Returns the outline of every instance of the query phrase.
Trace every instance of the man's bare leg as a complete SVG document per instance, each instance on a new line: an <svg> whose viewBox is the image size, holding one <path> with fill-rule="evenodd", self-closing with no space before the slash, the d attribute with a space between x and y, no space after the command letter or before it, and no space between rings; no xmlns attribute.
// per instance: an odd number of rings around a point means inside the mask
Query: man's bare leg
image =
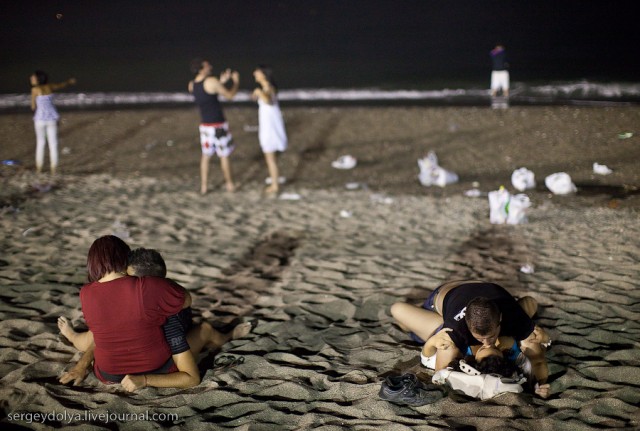
<svg viewBox="0 0 640 431"><path fill-rule="evenodd" d="M209 167L209 162L211 157L203 154L201 158L200 168L201 178L201 191L200 191L202 195L206 194L207 190L208 177Z"/></svg>
<svg viewBox="0 0 640 431"><path fill-rule="evenodd" d="M229 158L227 157L220 157L220 162L223 175L225 180L226 186L226 190L229 192L235 192L235 186L233 182L232 175Z"/></svg>

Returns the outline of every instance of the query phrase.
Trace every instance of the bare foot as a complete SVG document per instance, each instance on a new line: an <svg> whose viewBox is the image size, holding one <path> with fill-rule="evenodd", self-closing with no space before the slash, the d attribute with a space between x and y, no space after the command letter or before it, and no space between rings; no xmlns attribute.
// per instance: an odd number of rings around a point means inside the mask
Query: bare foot
<svg viewBox="0 0 640 431"><path fill-rule="evenodd" d="M207 187L208 186L205 185L201 186L200 194L203 195L205 195L207 192Z"/></svg>
<svg viewBox="0 0 640 431"><path fill-rule="evenodd" d="M272 184L272 185L269 186L265 188L264 193L268 195L274 195L278 193L279 189L277 185Z"/></svg>
<svg viewBox="0 0 640 431"><path fill-rule="evenodd" d="M251 322L248 322L237 325L233 330L231 339L235 339L240 338L245 336L250 333L252 326L253 326Z"/></svg>
<svg viewBox="0 0 640 431"><path fill-rule="evenodd" d="M57 323L61 334L66 337L69 341L73 342L73 338L75 338L76 334L67 318L61 315L58 319Z"/></svg>
<svg viewBox="0 0 640 431"><path fill-rule="evenodd" d="M226 183L226 190L231 193L235 192L236 188L234 184L232 183Z"/></svg>

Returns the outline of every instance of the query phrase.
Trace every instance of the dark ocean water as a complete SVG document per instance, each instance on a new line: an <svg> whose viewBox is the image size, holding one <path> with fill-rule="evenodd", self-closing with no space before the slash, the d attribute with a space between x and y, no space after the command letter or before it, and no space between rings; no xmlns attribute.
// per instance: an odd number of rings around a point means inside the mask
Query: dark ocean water
<svg viewBox="0 0 640 431"><path fill-rule="evenodd" d="M397 90L418 92L423 100L486 96L490 72L489 52L498 41L506 45L516 101L576 98L581 100L638 101L637 86L640 81L640 58L637 54L635 1L576 0L521 2L510 1L352 0L261 1L257 0L109 1L37 0L8 2L0 15L0 93L12 97L29 92L28 76L36 69L46 70L54 82L74 76L79 82L71 91L85 98L114 99L116 94L165 94L183 93L192 76L188 65L194 57L209 58L217 71L229 67L241 72L241 89L248 93L254 85L251 72L258 63L271 64L281 90L293 91L292 99L301 98L300 88L342 99L347 92L388 92L382 98L393 97ZM141 101L148 96L134 96Z"/></svg>

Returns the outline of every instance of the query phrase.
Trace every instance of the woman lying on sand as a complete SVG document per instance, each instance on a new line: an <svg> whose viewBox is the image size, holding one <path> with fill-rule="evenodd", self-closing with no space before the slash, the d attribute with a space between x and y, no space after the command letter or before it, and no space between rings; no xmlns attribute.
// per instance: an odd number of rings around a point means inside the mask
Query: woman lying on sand
<svg viewBox="0 0 640 431"><path fill-rule="evenodd" d="M501 287L495 284L479 281L453 281L438 286L421 307L405 303L394 303L391 308L391 314L402 329L410 332L413 339L424 344L421 354L424 364L438 371L445 368L455 360L465 355L474 355L479 369L488 369L483 363L495 362L500 366L505 366L500 358L509 350L516 355L520 350L531 363L531 372L536 380L535 393L544 398L549 397L548 372L545 354L549 338L543 329L535 325L531 318L537 312L537 303L533 297L524 297L517 301Z"/></svg>
<svg viewBox="0 0 640 431"><path fill-rule="evenodd" d="M165 278L166 268L163 258L154 250L138 249L130 253L127 244L113 235L96 239L89 252L88 267L90 283L81 289L81 298L84 315L90 331L82 333L75 332L66 318L61 317L58 322L61 333L85 354L75 367L60 378L61 383L73 382L78 385L85 377L95 354L94 371L97 377L105 383L121 383L126 390L133 391L147 386L166 387L191 387L200 383L200 376L194 357L205 347L218 348L228 341L246 335L251 329L251 323L238 324L230 334L222 334L205 322L195 326L191 323L190 296L182 287ZM124 271L126 267L129 277Z"/></svg>

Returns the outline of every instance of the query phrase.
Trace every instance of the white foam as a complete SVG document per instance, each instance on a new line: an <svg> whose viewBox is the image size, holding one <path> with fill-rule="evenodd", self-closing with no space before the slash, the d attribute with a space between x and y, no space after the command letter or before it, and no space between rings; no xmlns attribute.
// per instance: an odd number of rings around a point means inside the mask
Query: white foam
<svg viewBox="0 0 640 431"><path fill-rule="evenodd" d="M485 88L468 88L423 90L411 89L385 90L376 88L302 88L280 90L279 97L281 101L305 102L376 101L450 101L474 99L481 100L489 97L489 91ZM592 103L597 104L606 101L615 103L621 100L640 100L640 83L606 83L583 81L575 82L554 82L544 85L531 85L521 82L513 82L510 101L536 103L548 103L558 100L569 100L573 102L587 104ZM116 106L158 104L185 104L193 102L193 96L186 92L89 92L85 93L55 93L55 105L70 107ZM22 94L0 94L0 109L30 107L30 93ZM250 91L239 91L233 101L243 103L253 103Z"/></svg>

